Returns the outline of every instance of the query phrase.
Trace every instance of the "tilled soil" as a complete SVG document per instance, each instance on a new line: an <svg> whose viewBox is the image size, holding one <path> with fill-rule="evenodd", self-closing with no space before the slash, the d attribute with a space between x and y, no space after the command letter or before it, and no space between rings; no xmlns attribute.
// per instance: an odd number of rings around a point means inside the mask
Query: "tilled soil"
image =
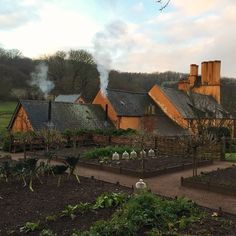
<svg viewBox="0 0 236 236"><path fill-rule="evenodd" d="M156 158L146 158L144 161L144 165L141 159L133 160L126 160L112 161L108 161L101 163L104 165L115 167L122 167L122 168L131 170L140 171L144 167L145 171L154 171L160 169L168 168L173 167L180 165L186 164L190 164L192 163L192 159L190 158L186 158L174 156L170 156L166 157L162 156L160 156ZM81 159L81 161L92 163L99 164L99 159L88 159L90 160L85 159Z"/></svg>
<svg viewBox="0 0 236 236"><path fill-rule="evenodd" d="M97 197L103 193L108 192L123 192L130 193L133 191L128 188L93 179L80 177L81 184L78 184L75 179L65 180L67 179L62 180L61 186L57 188L57 178L51 176L41 178L44 184L40 184L36 179L33 183L34 192L31 192L27 187L23 188L22 183L16 182L5 183L1 182L0 185L0 236L7 236L6 232L12 230L17 230L27 222L35 222L39 220L43 221L47 216L60 213L68 204L74 205L80 202L94 202ZM106 209L95 213L89 213L88 217L83 218L83 216L75 218L73 221L68 218L62 218L54 222L50 223L50 229L52 229L61 236L66 235L71 235L73 228L77 229L80 228L84 230L89 228L91 224L99 219L107 219L115 209ZM23 234L16 233L12 235L25 235ZM39 235L37 233L29 235Z"/></svg>
<svg viewBox="0 0 236 236"><path fill-rule="evenodd" d="M192 178L193 182L195 180L206 183L210 183L221 186L229 186L235 189L236 191L236 165L234 165L231 167L223 169L219 169L215 171L204 173L194 178Z"/></svg>

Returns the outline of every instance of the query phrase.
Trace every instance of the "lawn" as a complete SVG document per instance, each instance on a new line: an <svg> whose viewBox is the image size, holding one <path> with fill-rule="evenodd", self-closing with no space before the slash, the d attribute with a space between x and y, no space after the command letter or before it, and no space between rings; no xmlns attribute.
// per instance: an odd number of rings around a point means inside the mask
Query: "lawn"
<svg viewBox="0 0 236 236"><path fill-rule="evenodd" d="M9 122L14 111L16 106L16 102L7 102L3 101L5 102L0 101L0 133L2 133L6 128Z"/></svg>
<svg viewBox="0 0 236 236"><path fill-rule="evenodd" d="M236 153L226 153L225 156L225 160L233 162L236 162Z"/></svg>

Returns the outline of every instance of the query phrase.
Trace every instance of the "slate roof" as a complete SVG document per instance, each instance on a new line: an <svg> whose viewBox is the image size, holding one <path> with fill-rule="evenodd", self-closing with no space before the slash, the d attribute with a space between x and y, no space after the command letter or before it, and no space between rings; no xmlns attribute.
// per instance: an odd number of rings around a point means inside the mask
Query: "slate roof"
<svg viewBox="0 0 236 236"><path fill-rule="evenodd" d="M146 115L146 110L148 106L153 105L155 106L155 111L156 121L154 125L156 131L158 135L163 136L168 136L185 135L189 133L173 121L164 113L158 105L154 103L150 96L146 93L140 92L125 91L121 90L107 89L107 96L113 107L119 116L135 116L137 117Z"/></svg>
<svg viewBox="0 0 236 236"><path fill-rule="evenodd" d="M88 104L77 104L61 102L52 102L51 109L52 107L51 113L51 117L52 123L54 128L60 131L63 131L67 129L87 129L92 130L97 129L112 128L114 127L108 119L106 128L105 123L105 113L100 105ZM22 105L25 110L32 125L34 130L39 130L43 128L47 128L48 120L48 111L49 103L48 101L32 100L20 100L18 107ZM10 129L14 120L14 116L9 126ZM15 114L17 114L17 110Z"/></svg>
<svg viewBox="0 0 236 236"><path fill-rule="evenodd" d="M184 118L191 119L199 117L202 118L231 118L231 115L225 110L223 108L220 104L218 104L214 98L210 96L195 93L191 93L189 96L185 93L182 91L176 89L170 88L164 88L162 87L161 89L165 94L172 102L173 103Z"/></svg>
<svg viewBox="0 0 236 236"><path fill-rule="evenodd" d="M157 121L155 125L155 131L158 136L177 136L188 135L189 133L189 131L183 128L176 123L167 116L161 109L162 108L157 107L156 110Z"/></svg>
<svg viewBox="0 0 236 236"><path fill-rule="evenodd" d="M153 101L152 100L147 93L118 90L112 89L107 89L107 95L108 99L112 105L112 106L115 110L118 116L130 116L137 117L144 116L147 108L150 104L154 105Z"/></svg>
<svg viewBox="0 0 236 236"><path fill-rule="evenodd" d="M73 94L69 95L59 95L55 98L55 102L62 102L75 103L81 96L81 94Z"/></svg>

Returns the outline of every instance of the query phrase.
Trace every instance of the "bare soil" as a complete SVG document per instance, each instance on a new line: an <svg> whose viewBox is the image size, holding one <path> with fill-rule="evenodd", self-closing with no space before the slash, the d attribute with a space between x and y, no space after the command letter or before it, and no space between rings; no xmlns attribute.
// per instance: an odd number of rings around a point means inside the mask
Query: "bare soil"
<svg viewBox="0 0 236 236"><path fill-rule="evenodd" d="M123 192L130 193L133 191L129 188L123 187L97 180L83 177L79 177L81 182L79 185L73 177L71 180L62 180L61 186L57 187L57 177L46 177L41 178L44 184L40 184L36 179L33 183L34 191L33 193L27 188L22 188L22 183L16 182L5 183L1 182L0 185L0 236L6 236L8 231L17 230L27 222L31 222L44 221L46 216L57 214L63 210L68 204L74 205L83 202L94 202L98 196L105 192ZM89 228L92 223L100 219L108 219L115 209L106 209L95 213L90 213L84 217L76 217L73 221L68 218L62 218L54 222L50 222L50 228L60 236L71 235L74 228L78 229L79 228L84 230ZM13 235L25 235L22 233L14 233ZM38 235L38 232L29 234L30 235Z"/></svg>
<svg viewBox="0 0 236 236"><path fill-rule="evenodd" d="M215 170L215 171L201 173L201 175L194 177L188 179L194 182L195 181L208 184L208 183L213 184L215 185L213 186L218 186L229 187L235 190L236 193L236 165L232 165L234 166L228 168Z"/></svg>
<svg viewBox="0 0 236 236"><path fill-rule="evenodd" d="M167 168L175 167L181 165L192 164L192 159L183 157L171 156L166 157L162 156L159 156L155 158L145 158L143 166L143 161L141 159L131 160L125 160L113 161L111 160L102 162L103 165L105 165L113 167L121 167L125 169L137 171L142 171L143 167L146 172L150 171L161 170ZM95 159L85 160L82 159L79 161L91 163L100 164L100 163L99 159Z"/></svg>

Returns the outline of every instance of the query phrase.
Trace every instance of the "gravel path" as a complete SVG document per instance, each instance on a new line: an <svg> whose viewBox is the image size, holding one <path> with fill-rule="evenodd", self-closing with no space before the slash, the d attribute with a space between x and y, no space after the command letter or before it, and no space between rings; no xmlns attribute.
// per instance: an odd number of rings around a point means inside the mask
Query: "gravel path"
<svg viewBox="0 0 236 236"><path fill-rule="evenodd" d="M144 180L148 185L151 190L156 193L161 195L170 197L181 196L185 196L194 201L200 205L214 209L218 209L220 207L226 212L236 214L236 197L212 192L203 190L196 190L192 188L188 188L180 186L180 180L181 176L188 177L192 175L192 169L169 174L163 175L146 179ZM87 177L93 176L97 179L102 180L113 183L119 182L121 185L129 187L134 186L138 179L136 177L132 177L118 174L114 174L109 172L91 169L83 167L78 167L77 170L79 175ZM208 171L215 170L218 168L226 168L232 165L234 163L226 162L215 161L213 165L198 168L199 173L202 171ZM12 154L13 159L17 159L22 158L22 153L18 153L16 154Z"/></svg>
<svg viewBox="0 0 236 236"><path fill-rule="evenodd" d="M156 193L161 195L170 197L181 196L185 196L194 201L200 205L214 209L219 209L217 208L222 207L223 211L234 214L236 214L236 197L227 195L220 194L202 190L197 190L190 188L182 187L180 184L180 180L181 176L186 177L193 175L191 169L170 174L149 178L144 180L148 185L152 191ZM110 173L104 171L94 170L82 167L78 167L78 173L83 176L93 176L98 179L114 183L118 181L122 185L130 187L133 185L134 186L138 179L137 178L123 175ZM232 163L226 162L216 162L212 165L208 166L199 168L199 172L202 171L208 171L215 170L218 168L224 168L228 167L232 165Z"/></svg>

